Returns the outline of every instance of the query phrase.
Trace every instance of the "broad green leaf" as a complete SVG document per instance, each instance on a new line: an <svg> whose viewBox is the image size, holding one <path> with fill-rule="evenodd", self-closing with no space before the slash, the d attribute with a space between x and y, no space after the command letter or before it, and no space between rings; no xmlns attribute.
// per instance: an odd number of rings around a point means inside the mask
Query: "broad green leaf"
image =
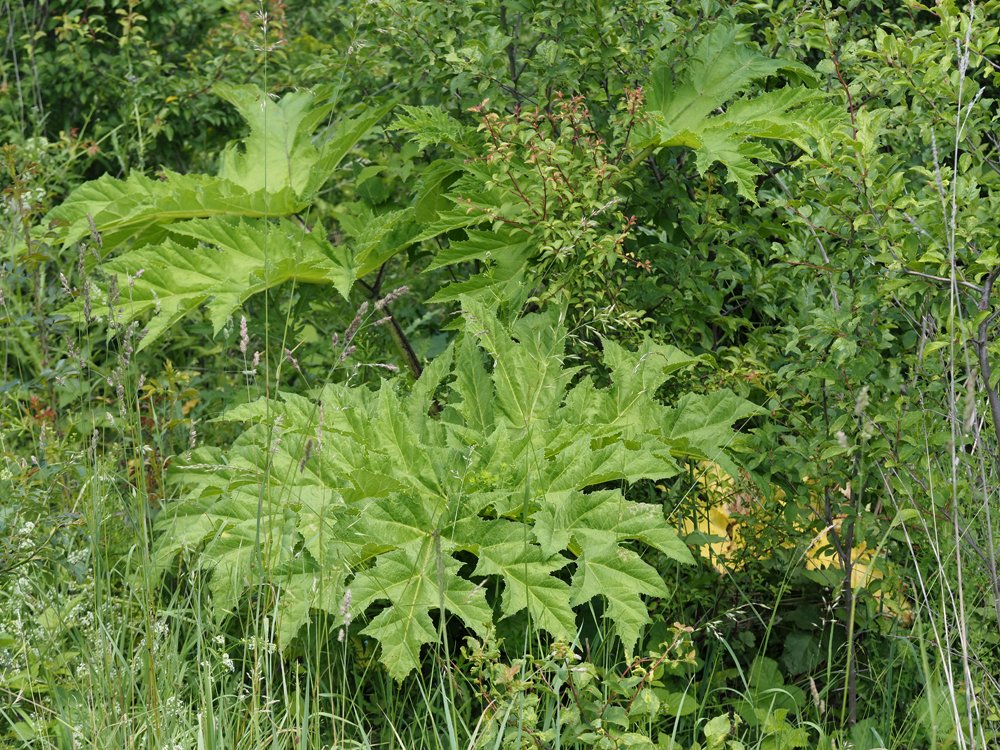
<svg viewBox="0 0 1000 750"><path fill-rule="evenodd" d="M438 237L452 231L486 223L489 219L484 216L464 210L441 211L434 222L424 227L422 232L415 238L414 242L420 242Z"/></svg>
<svg viewBox="0 0 1000 750"><path fill-rule="evenodd" d="M458 616L469 627L479 634L484 635L492 614L483 589L457 575L461 563L442 550L432 535L425 536L381 557L373 568L360 572L353 580L351 587L357 608L362 611L374 601L387 600L391 605L373 619L363 632L379 640L382 648L382 660L393 677L400 680L420 665L420 647L436 639L437 633L429 612L433 610L446 611Z"/></svg>
<svg viewBox="0 0 1000 750"><path fill-rule="evenodd" d="M699 362L702 358L689 356L672 346L657 344L646 338L637 351L631 352L610 341L604 343L604 363L610 369L613 384L603 417L610 423L620 425L627 438L637 425L636 418L642 421L649 413L649 409L635 408L652 402L658 389L673 373L689 367Z"/></svg>
<svg viewBox="0 0 1000 750"><path fill-rule="evenodd" d="M650 95L650 105L662 112L665 128L669 132L697 131L702 123L713 111L736 95L747 90L754 81L766 78L780 72L793 72L810 79L816 79L815 72L797 61L768 57L738 39L742 27L718 23L701 41L690 62L681 81L675 81L666 65L654 71L653 86Z"/></svg>
<svg viewBox="0 0 1000 750"><path fill-rule="evenodd" d="M597 552L616 548L620 543L631 539L643 541L680 562L694 563L692 555L673 530L666 527L661 507L627 501L618 490L583 493L561 492L547 494L541 509L533 517L535 535L543 552L550 553L564 549Z"/></svg>
<svg viewBox="0 0 1000 750"><path fill-rule="evenodd" d="M118 180L105 175L74 190L62 204L51 211L46 220L59 228L64 248L93 234L103 257L132 238L139 244L155 243L165 236L165 226L175 222L195 218L218 217L239 217L256 218L287 215L303 209L307 206L288 189L269 194L248 192L243 188L224 179L202 175L183 175L167 172L162 180L154 180L134 172L126 180Z"/></svg>
<svg viewBox="0 0 1000 750"><path fill-rule="evenodd" d="M235 107L250 127L250 135L239 144L230 145L220 157L219 177L241 186L248 192L268 195L290 189L294 195L308 199L323 186L349 150L383 117L392 109L392 103L369 110L359 118L341 123L332 138L318 144L314 142L314 132L331 115L331 104L317 105L313 93L306 91L291 92L276 100L255 87L219 83L214 87L215 93Z"/></svg>
<svg viewBox="0 0 1000 750"><path fill-rule="evenodd" d="M475 434L485 435L494 422L494 399L495 395L492 383L484 366L482 355L472 336L464 336L458 348L458 356L455 381L452 387L460 399L459 411L466 425Z"/></svg>
<svg viewBox="0 0 1000 750"><path fill-rule="evenodd" d="M366 505L358 523L362 532L370 539L390 542L394 546L405 546L424 538L438 526L439 513L422 502L423 498L406 491L398 493L392 493L389 497L381 498Z"/></svg>
<svg viewBox="0 0 1000 750"><path fill-rule="evenodd" d="M304 195L310 180L310 171L321 155L311 139L313 132L330 113L330 106L315 106L312 94L306 91L291 92L276 101L256 87L220 83L215 85L214 92L237 109L250 128L250 135L240 144L231 144L220 156L219 177L241 186L249 193L274 193L290 187L296 195Z"/></svg>
<svg viewBox="0 0 1000 750"><path fill-rule="evenodd" d="M326 242L289 221L283 221L272 225L230 220L204 219L177 223L169 226L171 237L188 240L183 243L170 239L126 253L105 264L105 269L118 275L121 295L112 312L106 304L92 307L96 315L114 314L119 321L127 322L149 313L153 313L138 349L144 349L159 339L165 331L204 304L216 334L249 297L291 280L301 283L327 284L346 291L352 280L351 271L328 255L331 249ZM80 316L83 302L77 301L66 308L68 312Z"/></svg>
<svg viewBox="0 0 1000 750"><path fill-rule="evenodd" d="M736 469L726 457L726 451L736 437L729 427L734 423L767 412L727 390L721 390L708 395L687 394L681 397L676 405L666 413L661 424L664 437L674 455L690 458L713 460L721 464L732 474Z"/></svg>
<svg viewBox="0 0 1000 750"><path fill-rule="evenodd" d="M422 378L406 390L399 381L384 381L378 389L329 383L313 399L287 393L230 409L222 419L250 423L226 451L198 451L204 468L182 463L173 474L183 496L162 513L156 554L161 570L181 549L197 553L195 566L218 575L216 609L223 614L259 577L256 518L261 518L264 577L281 590L279 643L287 645L316 608L329 612L350 588L357 617L369 616L364 632L380 642L382 663L399 679L418 667L423 646L436 640L443 615L454 615L478 633L494 618L525 614L533 628L570 641L576 636L576 608L601 595L609 624L630 651L647 621L645 598L666 593L658 572L641 554L648 548L677 562L692 563L691 554L665 519L661 506L633 502L605 483L671 476L678 468L672 454L721 451L736 437L729 425L757 410L728 392L712 397L684 397L672 408L657 401L656 391L666 376L696 361L672 349L646 342L636 353L604 343L613 385L601 389L585 378L569 389L576 370L562 366L565 332L557 313L536 314L504 327L489 307L467 299L461 339L427 367Z"/></svg>
<svg viewBox="0 0 1000 750"><path fill-rule="evenodd" d="M204 543L209 545L210 553L203 558L203 566L212 572L210 584L216 614L220 616L234 607L244 589L259 580L260 563L267 570L291 559L295 517L291 512L278 508L259 517L257 511L257 494L252 487L228 495L214 502L186 503L166 508L156 522L161 534L170 542L158 551L160 559L184 548L195 552Z"/></svg>
<svg viewBox="0 0 1000 750"><path fill-rule="evenodd" d="M467 299L464 306L469 323L466 328L479 339L481 345L494 359L493 379L498 407L513 427L520 429L530 429L537 420L545 419L560 402L574 371L562 368L565 342L565 334L552 315L539 315L521 319L509 331L502 326L488 307Z"/></svg>
<svg viewBox="0 0 1000 750"><path fill-rule="evenodd" d="M166 174L158 181L134 172L123 181L106 176L82 185L46 217L58 230L65 247L90 235L102 258L132 240L132 248L104 266L129 288L124 300L111 302L126 322L156 309L140 347L148 347L166 330L205 304L216 333L247 298L286 281L329 284L345 296L360 272L344 246L331 247L319 226L314 233L299 222L265 220L300 212L307 208L352 146L393 106L370 109L356 119L339 124L331 138L315 139L314 132L330 115L330 105L317 105L311 92L297 91L275 100L253 87L218 84L216 93L237 108L250 127L248 136L222 153L218 176ZM80 299L66 310L79 316L84 306ZM119 316L106 305L96 313Z"/></svg>
<svg viewBox="0 0 1000 750"><path fill-rule="evenodd" d="M450 208L451 203L446 196L445 185L453 175L461 171L461 164L454 160L438 160L429 165L424 171L419 190L413 204L414 211L416 220L424 225L429 224L437 219L439 212Z"/></svg>
<svg viewBox="0 0 1000 750"><path fill-rule="evenodd" d="M327 283L333 285L346 299L356 274L344 249L331 245L321 233L308 230L299 224L288 220L267 223L242 221L189 221L171 225L168 230L172 235L189 237L212 246L230 257L238 258L242 255L259 261L260 267L250 273L255 282L259 278L262 285L254 292L244 294L244 298L273 284L269 275L287 273L289 278L305 283Z"/></svg>
<svg viewBox="0 0 1000 750"><path fill-rule="evenodd" d="M825 104L822 92L802 86L787 86L749 99L729 100L749 89L753 83L783 72L808 80L817 79L811 69L796 61L771 58L739 39L742 27L719 24L703 38L682 77L675 76L671 64L663 63L654 68L648 103L649 109L659 117L659 125L649 144L661 147L686 147L696 151L696 168L703 175L716 161L726 167L727 180L735 184L740 195L756 202L756 178L765 173L757 162L778 160L775 151L751 139L786 140L808 151L811 141L821 141L832 130L843 125L843 114Z"/></svg>
<svg viewBox="0 0 1000 750"><path fill-rule="evenodd" d="M413 384L409 395L406 401L407 415L411 423L420 425L429 429L432 423L427 417L440 406L436 399L443 382L450 377L454 360L454 345L449 345L446 349L426 366L417 382Z"/></svg>
<svg viewBox="0 0 1000 750"><path fill-rule="evenodd" d="M106 176L80 186L46 218L60 227L64 247L95 233L100 235L102 252L106 254L132 237L146 243L162 239L161 226L186 219L219 216L248 217L282 217L304 210L340 163L347 151L390 111L392 104L372 109L357 118L338 125L332 138L314 144L313 133L330 115L330 105L317 105L311 92L295 91L275 101L255 87L218 84L214 91L238 110L251 129L246 139L222 152L218 176L165 174L163 180L154 180L135 172L123 181Z"/></svg>
<svg viewBox="0 0 1000 750"><path fill-rule="evenodd" d="M381 120L395 108L395 102L391 101L376 107L372 107L356 117L337 123L333 136L318 148L319 156L309 172L309 179L305 186L305 195L312 196L323 187L351 149Z"/></svg>
<svg viewBox="0 0 1000 750"><path fill-rule="evenodd" d="M522 259L526 256L528 238L522 234L519 240L510 232L490 232L478 230L468 230L466 239L452 242L448 247L437 252L428 268L430 270L457 263L478 260L490 261L502 259L505 254Z"/></svg>
<svg viewBox="0 0 1000 750"><path fill-rule="evenodd" d="M551 574L566 566L569 561L557 555L545 555L537 546L525 543L523 539L513 538L507 541L480 546L478 556L479 562L475 570L475 575L499 575L504 583L501 605L502 616L507 617L526 610L537 628L544 629L557 638L572 640L575 633L575 618L572 612L570 600L570 587Z"/></svg>
<svg viewBox="0 0 1000 750"><path fill-rule="evenodd" d="M405 411L391 385L387 383L379 390L378 406L372 427L381 435L378 447L390 466L393 476L407 484L426 498L443 501L446 493L438 475L439 467L434 455L428 450L428 442L421 439L422 425L399 418Z"/></svg>
<svg viewBox="0 0 1000 750"><path fill-rule="evenodd" d="M513 304L524 299L527 286L524 280L526 272L525 265L511 256L507 256L503 261L492 265L486 270L464 281L452 283L439 290L428 302L433 303L459 302L463 299L472 299L493 305L501 300L508 300Z"/></svg>
<svg viewBox="0 0 1000 750"><path fill-rule="evenodd" d="M621 640L627 654L630 659L642 628L651 621L642 596L666 596L668 592L660 576L655 569L641 559L634 551L623 548L601 550L591 555L585 552L577 561L572 587L571 604L580 605L599 595L606 600L607 606L604 615Z"/></svg>
<svg viewBox="0 0 1000 750"><path fill-rule="evenodd" d="M276 626L277 642L280 649L285 650L302 628L310 623L312 610L321 610L334 618L333 622L343 621L339 611L344 598L343 575L335 568L328 568L318 565L303 556L286 566L288 570L280 569L275 571L274 580L279 586L277 606L278 618Z"/></svg>
<svg viewBox="0 0 1000 750"><path fill-rule="evenodd" d="M360 234L355 238L354 249L354 262L357 266L356 275L359 279L379 269L385 262L415 242L418 226L414 221L414 211L411 207L372 216Z"/></svg>

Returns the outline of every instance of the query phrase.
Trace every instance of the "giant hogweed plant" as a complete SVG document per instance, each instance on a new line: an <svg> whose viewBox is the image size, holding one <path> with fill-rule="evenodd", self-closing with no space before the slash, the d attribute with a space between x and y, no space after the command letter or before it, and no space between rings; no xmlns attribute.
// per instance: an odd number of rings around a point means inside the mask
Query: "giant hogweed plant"
<svg viewBox="0 0 1000 750"><path fill-rule="evenodd" d="M214 91L236 108L249 125L248 137L221 153L217 175L165 173L158 180L136 172L121 180L107 175L81 186L47 217L66 247L88 238L103 261L100 268L116 280L111 286L129 291L126 295L94 293L86 283L67 310L77 316L109 316L122 323L149 317L139 349L149 346L179 321L205 307L216 334L249 297L287 282L331 285L346 297L355 279L354 262L346 246L330 243L321 225L309 226L298 217L309 208L351 149L390 108L373 108L334 127L332 137L317 140L315 132L330 116L332 108L307 91L289 93L277 101L250 86L240 87L219 84Z"/></svg>
<svg viewBox="0 0 1000 750"><path fill-rule="evenodd" d="M643 596L666 596L657 561L694 562L690 552L664 517L663 506L629 501L622 490L631 482L677 475L681 458L724 457L737 436L730 425L758 413L758 408L728 392L685 396L672 406L661 404L654 395L671 374L698 361L672 347L646 342L635 352L604 341L604 360L612 382L604 389L563 361L567 332L554 313L528 315L507 328L484 306L464 297L464 327L459 337L409 389L393 378L377 389L329 383L310 397L288 393L229 409L220 419L247 423L247 429L229 447L201 449L172 472L181 495L158 518L157 558L164 569L181 553L191 553L191 566L210 572L216 612L223 616L262 580L277 587L278 643L287 648L315 609L327 612L337 626L365 616L364 633L380 642L382 663L400 679L419 666L421 647L435 640L446 615L483 637L495 620L526 612L533 628L571 643L577 632L575 609L600 598L605 618L629 655L649 618Z"/></svg>
<svg viewBox="0 0 1000 750"><path fill-rule="evenodd" d="M757 96L735 97L781 72L808 79L813 72L795 61L773 60L739 39L739 28L724 25L705 36L682 73L664 58L653 68L648 92L630 90L609 126L613 135L598 134L584 100L566 96L546 108L506 115L483 104L473 108L480 120L475 128L435 108L407 108L394 126L421 146L445 148L446 156L429 165L411 207L358 215L336 212L348 242L332 244L319 221L313 227L300 220L350 150L390 108L375 108L334 128L332 138L320 139L315 133L331 114L331 106L305 90L274 100L253 88L219 85L215 92L235 107L250 127L248 136L222 153L217 175L165 173L157 180L135 172L123 180L106 176L83 185L48 216L67 246L92 236L104 267L129 294L113 304L116 319L124 323L150 316L140 348L147 347L177 322L205 306L216 333L252 295L286 282L333 285L342 294L409 246L449 238L433 251L429 269L464 269L466 277L438 291L432 301L455 301L463 295L505 302L514 315L528 299L581 309L575 319L611 331L622 321L636 328L643 317L626 296L629 266L653 271L651 262L629 253L626 242L639 218L627 209L643 203L628 187L647 158L673 146L693 149L700 173L719 162L745 198L757 199L752 179L764 173L757 162L778 160L779 154L760 141L788 141L804 149L823 138L833 116L816 88L791 84ZM85 284L70 312L106 316L109 305L93 298Z"/></svg>
<svg viewBox="0 0 1000 750"><path fill-rule="evenodd" d="M316 609L343 621L353 613L370 617L364 631L381 643L383 662L400 679L418 665L421 647L437 637L432 612L453 616L482 636L494 619L526 612L533 626L555 638L573 640L576 608L598 596L626 651L631 652L648 617L642 596L665 595L664 583L641 550L691 563L691 555L664 518L662 508L628 501L621 490L632 481L669 478L682 458L725 460L735 422L757 413L756 407L728 392L682 398L673 408L658 403L653 395L670 373L695 362L675 349L644 342L637 353L603 341L604 359L613 381L605 390L563 365L566 332L551 313L527 316L508 329L473 295L488 286L475 279L451 292L467 312L461 340L435 361L407 394L389 380L378 390L330 384L308 397L285 393L228 411L221 419L248 422L247 430L227 449L205 449L172 474L182 495L159 515L157 555L162 570L183 550L192 553L192 565L210 572L217 613L231 612L255 583L270 582L280 591L278 641L286 648ZM217 176L166 174L159 181L135 174L122 181L106 177L83 186L50 215L68 245L90 237L114 283L102 299L85 288L69 310L85 317L100 313L118 321L149 320L140 347L147 347L180 321L204 307L217 333L249 297L285 282L327 285L346 295L354 281L390 259L383 235L354 237L348 245L332 245L319 224L310 227L296 215L308 208L343 157L384 112L375 110L337 128L328 142L313 136L330 111L306 91L273 100L249 88L222 87L218 91L238 109L251 128L246 140L223 153ZM450 216L440 217L425 189L414 208L430 226L419 237L430 239L446 231ZM442 251L439 266L458 261L469 247L457 244ZM476 211L465 213L468 227L483 223ZM533 234L518 239L530 259ZM450 173L448 167L436 171L439 187ZM469 238L487 243L487 231Z"/></svg>
<svg viewBox="0 0 1000 750"><path fill-rule="evenodd" d="M806 154L827 143L831 130L842 129L846 121L839 107L827 101L822 89L792 82L758 93L754 88L782 73L787 79L816 83L818 76L807 66L795 60L770 57L745 41L743 26L719 24L700 41L683 71L679 73L669 59L661 56L653 70L648 93L648 109L652 116L638 143L649 151L679 147L694 150L697 173L702 176L716 163L725 168L727 182L733 183L740 197L757 203L757 180L767 174L764 164L780 162L783 155L767 142L792 144Z"/></svg>
<svg viewBox="0 0 1000 750"><path fill-rule="evenodd" d="M601 128L583 96L558 96L546 105L531 108L518 104L512 113L503 112L502 103L485 101L469 109L479 119L475 126L436 107L405 107L393 127L439 158L426 173L423 186L412 206L385 213L359 226L357 242L372 249L370 259L382 261L418 242L448 237L448 247L436 252L429 268L464 267L472 273L438 292L435 299L446 302L468 294L484 299L555 301L580 309L580 320L604 330L642 323L642 311L632 310L627 295L629 268L653 272L653 259L638 257L626 243L650 203L640 196L638 168L674 148L691 150L700 176L718 163L741 197L757 202L757 180L766 175L766 163L781 161L783 152L767 143L791 145L806 153L828 140L829 132L845 124L843 115L816 86L791 81L763 92L756 91L777 76L815 84L817 74L797 61L771 58L743 39L743 28L722 23L702 39L684 65L664 55L654 64L645 87L628 90Z"/></svg>

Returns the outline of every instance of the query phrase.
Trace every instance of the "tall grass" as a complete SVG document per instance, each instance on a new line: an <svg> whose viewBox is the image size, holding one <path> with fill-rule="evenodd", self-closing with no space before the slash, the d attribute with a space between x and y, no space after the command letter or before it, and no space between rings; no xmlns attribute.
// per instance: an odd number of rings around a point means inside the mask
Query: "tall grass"
<svg viewBox="0 0 1000 750"><path fill-rule="evenodd" d="M971 2L962 42L958 45L954 61L958 82L950 151L941 152L932 132L935 173L945 234L940 243L947 248L951 278L937 291L947 297L949 344L944 353L948 400L944 412L927 412L928 419L945 421L950 438L945 445L931 443L932 430L924 433L924 460L921 465L879 468L882 483L897 511L910 513L920 534L902 524L906 548L913 562L915 614L913 645L920 657L924 704L917 721L930 725L930 747L989 748L996 742L996 734L989 734L987 716L996 713L998 694L997 668L1000 664L995 639L982 636L1000 629L1000 587L996 559L1000 541L992 515L1000 480L1000 424L989 412L991 398L996 398L987 361L980 359L976 340L961 331L977 329L965 317L957 250L963 218L958 192L960 160L967 122L984 90L970 91L967 74L976 36L984 20L976 17L976 4ZM914 384L917 405L925 408L933 387L918 372ZM980 310L988 310L994 273L981 286ZM942 176L947 164L952 179ZM978 410L986 404L986 415Z"/></svg>

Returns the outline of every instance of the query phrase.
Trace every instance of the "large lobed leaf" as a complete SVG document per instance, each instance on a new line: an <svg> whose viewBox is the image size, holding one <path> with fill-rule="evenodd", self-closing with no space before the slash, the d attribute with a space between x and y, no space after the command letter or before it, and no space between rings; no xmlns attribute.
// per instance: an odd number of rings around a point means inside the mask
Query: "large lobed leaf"
<svg viewBox="0 0 1000 750"><path fill-rule="evenodd" d="M778 160L777 154L758 140L786 140L808 151L811 140L821 140L828 131L843 125L843 113L825 103L821 91L799 85L789 85L754 97L729 101L734 97L747 91L752 84L781 72L812 80L815 76L811 69L796 61L770 58L739 40L740 26L718 25L702 40L682 76L675 76L670 65L662 64L654 68L648 99L648 110L658 116L658 124L649 142L656 147L682 146L695 150L697 170L703 175L716 161L726 167L727 181L735 183L738 193L751 200L756 201L756 178L765 173L757 162ZM723 106L725 111L715 114Z"/></svg>
<svg viewBox="0 0 1000 750"><path fill-rule="evenodd" d="M303 209L307 204L295 196L290 189L268 193L262 191L253 193L227 180L205 175L184 175L168 172L159 181L134 172L123 181L106 175L82 185L72 192L62 204L51 211L47 218L57 229L65 247L91 235L98 241L102 256L106 256L130 239L138 245L156 243L166 236L165 225L193 218L220 217L237 217L256 218L287 215Z"/></svg>
<svg viewBox="0 0 1000 750"><path fill-rule="evenodd" d="M330 284L345 296L359 273L353 255L343 246L332 246L319 226L312 232L299 222L283 218L306 209L352 147L392 106L369 109L356 119L341 122L330 137L315 138L316 131L330 116L330 105L317 103L313 94L302 90L274 100L254 87L219 85L215 92L234 106L250 126L247 138L223 151L217 176L166 173L156 180L135 172L122 181L105 176L81 186L47 217L67 246L91 235L102 259L116 251L123 251L103 267L117 276L123 299L90 304L93 312L126 321L153 313L141 345L146 348L173 325L205 305L216 333L247 298L284 282ZM82 317L86 293L64 311ZM360 253L362 266L368 270L372 248Z"/></svg>
<svg viewBox="0 0 1000 750"><path fill-rule="evenodd" d="M336 169L347 152L391 109L391 105L373 108L357 118L340 123L333 136L314 144L314 132L330 116L330 105L316 103L312 92L294 91L275 101L255 87L217 84L215 93L236 107L251 130L244 140L227 148L221 155L219 173L215 176L166 172L157 180L134 172L122 181L106 175L77 188L46 219L57 228L65 247L92 234L99 237L104 255L131 238L142 244L161 240L163 225L191 218L224 217L282 217L304 210Z"/></svg>
<svg viewBox="0 0 1000 750"><path fill-rule="evenodd" d="M289 281L331 285L346 296L354 277L349 258L316 233L309 233L290 221L262 223L228 219L194 219L165 226L167 237L156 244L144 246L115 258L104 265L105 270L118 276L119 299L109 309L109 300L92 306L93 314L111 316L122 323L151 314L138 349L143 349L159 339L163 333L204 304L216 334L249 297ZM65 308L72 314L79 315L84 307L81 299Z"/></svg>
<svg viewBox="0 0 1000 750"><path fill-rule="evenodd" d="M242 576L252 581L257 541L249 537L245 519L261 511L262 527L269 530L268 577L283 593L278 640L288 645L313 607L341 619L344 601L352 601L353 615L370 617L363 632L380 642L383 662L398 679L418 667L421 647L435 639L444 615L455 617L478 634L493 620L526 612L534 628L571 641L576 633L575 607L602 596L605 616L630 654L649 619L644 598L667 593L649 551L684 564L694 560L658 506L628 501L619 487L642 478L662 479L680 471L675 457L706 453L718 459L733 438L732 423L759 411L731 394L707 398L688 396L672 409L656 400L656 390L671 373L696 361L671 348L647 342L634 353L606 341L606 361L613 383L598 389L586 378L572 385L575 369L564 367L565 330L554 315L531 315L508 328L499 324L489 308L465 299L465 332L407 393L388 380L377 390L328 384L314 400L288 394L234 408L224 418L252 423L230 448L208 463L174 469L185 496L160 515L158 553L161 561L186 548L197 551L197 565L223 577L216 603L223 611L232 606Z"/></svg>
<svg viewBox="0 0 1000 750"><path fill-rule="evenodd" d="M234 106L250 127L250 135L239 145L231 146L221 155L219 177L234 183L251 193L279 194L289 188L295 196L308 200L322 187L352 146L394 107L392 103L368 110L361 117L340 123L333 137L316 144L313 137L317 128L331 116L332 104L316 104L314 95L307 91L294 91L275 101L256 87L216 84L215 92Z"/></svg>

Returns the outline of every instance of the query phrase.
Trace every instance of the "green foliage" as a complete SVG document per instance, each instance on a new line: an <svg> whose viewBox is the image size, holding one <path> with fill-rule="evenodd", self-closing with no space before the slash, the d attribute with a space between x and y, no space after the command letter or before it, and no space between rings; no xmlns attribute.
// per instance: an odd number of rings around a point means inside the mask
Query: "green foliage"
<svg viewBox="0 0 1000 750"><path fill-rule="evenodd" d="M702 39L681 76L677 76L668 60L654 67L649 95L649 109L657 115L657 124L648 142L655 147L684 146L695 150L697 170L703 175L715 161L724 164L728 181L735 183L739 194L750 200L756 201L756 178L766 173L756 161L779 161L777 152L757 141L762 139L790 141L806 152L810 149L810 141L822 141L829 130L845 125L838 108L824 104L825 95L817 89L790 85L752 97L730 101L735 95L746 92L752 83L783 73L814 81L815 73L795 60L768 57L740 40L742 28L720 24ZM724 105L725 112L714 115Z"/></svg>
<svg viewBox="0 0 1000 750"><path fill-rule="evenodd" d="M7 2L0 74L0 236L0 744L18 747L458 747L865 748L992 747L998 737L996 520L998 255L997 0L967 4L793 3L372 0L362 3L122 0L34 3ZM700 548L711 564L689 564L688 545ZM85 177L95 178L43 219Z"/></svg>
<svg viewBox="0 0 1000 750"><path fill-rule="evenodd" d="M118 289L127 290L121 301L110 288L102 303L91 300L88 289L68 309L78 317L96 314L127 323L152 311L153 316L139 347L146 348L165 331L206 303L215 333L249 297L286 282L331 284L346 297L355 278L344 248L331 245L320 226L311 227L286 219L274 223L268 218L288 216L306 209L349 151L389 109L387 105L340 124L332 137L315 146L312 134L330 113L330 105L314 106L314 96L306 92L290 93L276 102L254 89L220 86L217 93L235 106L251 128L245 141L222 152L218 176L167 174L159 181L135 173L122 181L106 176L77 188L63 204L49 214L48 221L59 227L64 247L91 236L104 255L130 241L130 247L102 267L115 276Z"/></svg>
<svg viewBox="0 0 1000 750"><path fill-rule="evenodd" d="M401 74L421 80L420 97L412 97L411 103L447 104L449 98L464 107L478 104L484 99L518 105L543 105L558 91L568 96L581 93L615 98L644 78L649 61L662 46L676 40L679 17L671 4L662 0L627 0L597 7L584 0L532 0L528 2L496 3L485 0L473 0L451 8L431 0L376 0L355 11L353 31L366 43L353 51L353 59L333 61L335 68L362 68L362 79L374 72L383 80L399 80ZM426 34L427 29L441 30L439 34Z"/></svg>
<svg viewBox="0 0 1000 750"><path fill-rule="evenodd" d="M476 129L434 107L407 107L394 126L423 148L443 147L462 158L439 159L429 171L408 217L418 228L392 250L397 253L411 243L448 237L448 246L437 250L427 270L466 270L462 278L437 292L431 301L451 302L466 294L484 300L499 300L515 308L526 302L569 306L574 322L602 331L639 327L641 315L621 302L628 289L620 286L623 267L645 265L622 249L634 221L623 213L619 183L629 174L621 165L628 152L628 134L640 120L641 93L629 89L609 126L616 131L616 142L608 144L596 129L587 102L581 97L557 97L547 108L521 108L512 115L491 109L487 100L470 109L479 117Z"/></svg>
<svg viewBox="0 0 1000 750"><path fill-rule="evenodd" d="M8 40L0 66L0 141L18 143L27 132L55 143L65 139L85 141L91 153L71 172L70 188L84 176L161 166L182 170L206 168L240 124L232 114L220 109L204 94L221 81L236 85L259 82L266 69L266 86L288 84L292 66L301 67L305 48L315 54L324 48L290 34L293 23L278 0L195 0L181 4L159 0L93 0L87 3L62 1L39 4L14 0L4 10L4 30ZM266 26L257 12L263 9L270 13Z"/></svg>
<svg viewBox="0 0 1000 750"><path fill-rule="evenodd" d="M559 740L565 745L607 748L622 747L649 747L669 741L669 732L657 731L655 719L660 713L691 714L699 708L688 679L697 662L691 629L676 624L663 634L668 639L631 660L623 669L599 667L593 660L585 660L564 642L555 642L544 655L505 660L498 642L491 637L481 640L468 637L461 651L467 677L478 691L490 697L479 742L481 746L519 747L519 740L527 735L535 742ZM554 704L560 707L554 712L548 709Z"/></svg>
<svg viewBox="0 0 1000 750"><path fill-rule="evenodd" d="M289 281L308 284L330 284L346 296L352 281L347 265L328 243L289 221L255 225L242 221L215 219L189 220L169 227L169 238L131 251L105 264L102 269L117 276L127 289L124 298L91 308L93 315L117 317L127 322L153 312L138 348L142 350L159 339L164 332L204 304L215 333L219 332L237 310L252 296ZM71 310L82 312L84 303L81 299Z"/></svg>
<svg viewBox="0 0 1000 750"><path fill-rule="evenodd" d="M431 610L452 615L482 636L493 618L527 612L535 628L571 642L577 633L573 608L603 596L608 623L630 654L648 617L642 597L667 594L658 572L631 546L638 542L674 560L690 563L693 559L657 506L628 501L612 484L673 476L679 469L676 456L719 456L734 439L729 425L758 411L730 394L687 398L673 409L659 404L653 396L670 372L694 363L675 349L648 343L631 353L606 340L605 362L612 374L612 386L600 390L586 377L570 386L575 370L562 367L566 333L551 315L530 315L506 330L488 309L466 299L464 333L459 343L437 359L407 395L387 380L376 392L363 387L325 386L314 401L291 393L228 410L224 418L252 424L225 453L195 457L176 477L187 489L183 499L168 506L160 517L159 559L165 563L182 549L198 552L191 564L211 571L217 612L230 610L260 569L279 588L279 643L288 646L314 607L343 619L378 605L364 631L381 643L383 664L400 680L420 665L420 648L437 637ZM476 566L462 568L470 554Z"/></svg>
<svg viewBox="0 0 1000 750"><path fill-rule="evenodd" d="M311 140L314 132L330 112L330 105L313 106L315 96L306 92L290 93L276 102L252 87L218 86L216 92L235 106L251 129L241 146L233 145L223 152L217 177L167 173L162 180L151 180L137 173L121 181L106 176L81 186L47 218L61 228L60 235L65 247L97 232L102 249L111 250L130 238L144 245L162 236L162 225L190 218L226 216L247 217L286 216L306 208L352 146L385 114L386 108L376 109L355 121L340 124L334 136L317 148Z"/></svg>

